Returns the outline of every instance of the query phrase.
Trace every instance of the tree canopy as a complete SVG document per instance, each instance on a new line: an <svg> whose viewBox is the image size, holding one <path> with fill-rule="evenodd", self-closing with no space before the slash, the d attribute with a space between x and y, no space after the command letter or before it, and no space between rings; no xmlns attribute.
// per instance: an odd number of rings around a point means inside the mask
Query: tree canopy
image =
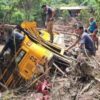
<svg viewBox="0 0 100 100"><path fill-rule="evenodd" d="M87 6L91 8L91 10L95 10L95 14L94 14L98 21L99 21L100 17L99 18L100 12L100 0L0 0L0 22L3 23L1 22L6 23L10 23L15 24L19 23L24 20L35 20L40 21L41 19L42 12L41 7L42 4L47 4L55 8L58 8L58 10L60 6L66 6L81 5Z"/></svg>

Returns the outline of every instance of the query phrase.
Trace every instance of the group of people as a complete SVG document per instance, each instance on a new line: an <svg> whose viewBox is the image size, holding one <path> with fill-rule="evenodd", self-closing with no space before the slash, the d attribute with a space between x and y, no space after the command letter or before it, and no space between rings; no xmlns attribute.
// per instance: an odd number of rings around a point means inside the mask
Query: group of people
<svg viewBox="0 0 100 100"><path fill-rule="evenodd" d="M89 20L89 26L87 30L85 30L83 25L79 23L78 22L75 26L75 32L78 36L78 38L76 42L72 45L66 49L65 50L66 52L73 47L78 43L80 43L79 49L80 48L83 52L85 48L86 52L90 54L91 55L95 55L96 51L98 48L98 37L97 35L98 31L97 27L98 28L95 20L92 16ZM45 12L46 16L45 25L47 29L47 30L50 34L50 39L53 44L53 42L54 38L52 30L53 28L53 24L55 13L55 12L52 8L47 5L42 5L43 11Z"/></svg>
<svg viewBox="0 0 100 100"><path fill-rule="evenodd" d="M83 25L79 23L76 23L75 28L75 33L77 34L78 38L75 42L76 43L74 43L65 50L68 51L69 50L76 45L78 43L79 43L79 47L80 51L84 53L84 54L88 53L86 54L95 56L96 52L97 49L98 51L98 42L99 44L98 39L97 33L98 33L97 25L93 17L92 16L89 20L90 24L89 22L89 26L86 32L86 30L85 30Z"/></svg>

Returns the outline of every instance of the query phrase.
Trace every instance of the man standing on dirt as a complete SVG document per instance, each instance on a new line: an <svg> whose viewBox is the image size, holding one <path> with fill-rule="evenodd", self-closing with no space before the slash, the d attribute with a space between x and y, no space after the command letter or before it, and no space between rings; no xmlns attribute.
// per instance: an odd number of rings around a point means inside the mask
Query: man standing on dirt
<svg viewBox="0 0 100 100"><path fill-rule="evenodd" d="M47 29L47 30L50 34L50 40L52 44L54 39L54 38L52 30L53 30L53 24L55 13L55 11L50 7L46 5L42 5L42 8L44 12L46 15L45 25Z"/></svg>
<svg viewBox="0 0 100 100"><path fill-rule="evenodd" d="M84 32L84 28L83 25L79 24L76 24L75 27L75 31L78 36L78 40L72 45L65 50L66 51L67 51L73 47L79 42L80 46L79 44L79 47L81 51L81 52L86 54L87 53L89 55L95 55L95 49L93 41L91 37L88 33Z"/></svg>

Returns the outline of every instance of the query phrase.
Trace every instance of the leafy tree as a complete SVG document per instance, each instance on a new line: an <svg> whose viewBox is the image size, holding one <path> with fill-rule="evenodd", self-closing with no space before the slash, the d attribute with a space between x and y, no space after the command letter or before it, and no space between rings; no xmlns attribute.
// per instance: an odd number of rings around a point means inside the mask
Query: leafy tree
<svg viewBox="0 0 100 100"><path fill-rule="evenodd" d="M90 6L88 7L92 9L90 11L92 12L91 14L92 16L93 10L94 12L93 16L96 17L97 21L100 22L100 15L99 17L100 13L100 0L0 0L0 22L5 23L19 23L24 20L35 20L39 22L39 24L43 23L42 18L42 14L43 16L42 12L41 7L43 4L47 4L57 9L59 9L59 7L64 6L70 6L85 5ZM89 12L86 12L84 11L80 17L82 17L82 15L85 19L85 15L88 16L88 14L85 14ZM68 15L65 11L65 15L63 12L64 17L67 18L66 16Z"/></svg>

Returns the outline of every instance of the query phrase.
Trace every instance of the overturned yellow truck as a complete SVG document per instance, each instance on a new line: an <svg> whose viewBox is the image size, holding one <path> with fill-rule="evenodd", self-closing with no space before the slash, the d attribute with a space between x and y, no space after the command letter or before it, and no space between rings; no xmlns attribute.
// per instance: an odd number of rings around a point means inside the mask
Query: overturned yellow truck
<svg viewBox="0 0 100 100"><path fill-rule="evenodd" d="M20 45L18 49L14 51L14 54L10 54L10 57L4 58L2 61L0 58L0 91L4 91L5 89L4 85L5 86L8 88L14 88L18 87L22 84L24 84L29 81L34 79L41 74L42 74L50 67L54 67L54 62L59 68L61 67L65 68L64 69L69 66L70 62L69 58L68 58L63 54L64 52L65 51L58 46L52 44L44 40L49 36L45 35L40 36L41 32L37 31L36 26L37 25L33 22L24 22L20 25L21 27L21 33L19 33L24 35L24 38ZM46 33L45 31L42 32ZM14 43L16 42L15 40ZM43 37L41 36L45 36Z"/></svg>

